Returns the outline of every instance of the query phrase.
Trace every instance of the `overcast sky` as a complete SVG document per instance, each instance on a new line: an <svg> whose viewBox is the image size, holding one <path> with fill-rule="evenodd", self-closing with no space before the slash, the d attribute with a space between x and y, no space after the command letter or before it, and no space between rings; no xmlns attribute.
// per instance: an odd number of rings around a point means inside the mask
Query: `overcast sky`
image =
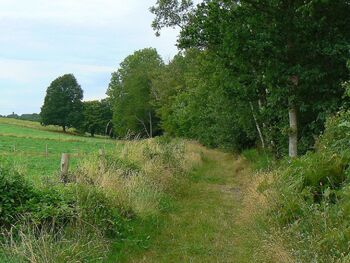
<svg viewBox="0 0 350 263"><path fill-rule="evenodd" d="M178 52L175 46L177 31L171 29L163 31L160 38L155 37L151 27L153 16L148 10L155 2L155 0L0 0L0 115L9 114L13 112L18 114L39 112L42 105L46 89L55 78L66 73L73 73L84 90L85 100L98 99L105 97L105 93L110 79L111 72L116 70L120 62L128 55L139 49L150 47L156 48L166 62Z"/></svg>

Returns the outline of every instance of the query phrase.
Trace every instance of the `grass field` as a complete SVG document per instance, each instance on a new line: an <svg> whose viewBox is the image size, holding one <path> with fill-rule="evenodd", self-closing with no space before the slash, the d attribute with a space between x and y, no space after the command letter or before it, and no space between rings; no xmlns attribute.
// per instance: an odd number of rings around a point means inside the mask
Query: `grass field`
<svg viewBox="0 0 350 263"><path fill-rule="evenodd" d="M42 127L38 124L13 120L0 119L0 200L0 262L35 262L40 263L85 262L119 262L119 258L130 257L124 250L124 244L144 248L155 232L143 228L148 221L153 229L157 229L163 213L166 214L177 192L185 187L186 177L193 167L201 163L201 157L199 152L187 149L187 141L160 137L155 139L124 142L103 138L93 138L75 135L71 133L64 134L54 127ZM62 184L58 179L61 152L72 153L71 166L68 184ZM98 157L98 151L101 147L105 149L106 154ZM44 154L47 144L49 149L48 157ZM50 176L51 180L40 180Z"/></svg>
<svg viewBox="0 0 350 263"><path fill-rule="evenodd" d="M19 170L25 174L29 174L32 180L37 181L44 177L48 177L57 175L60 165L60 157L62 153L67 153L71 154L71 167L73 170L76 166L80 156L90 154L97 153L100 148L109 151L121 146L121 144L106 137L98 137L94 138L81 136L77 136L72 133L63 133L59 127L50 126L44 127L37 123L28 121L24 121L12 119L0 118L0 158L4 161L9 162ZM46 147L48 147L48 155L46 158Z"/></svg>
<svg viewBox="0 0 350 263"><path fill-rule="evenodd" d="M13 221L15 232L6 232L8 228L3 228L0 239L0 262L35 262L39 263L96 262L281 262L293 262L279 242L266 241L263 231L255 219L266 207L265 197L258 192L259 180L253 175L248 162L231 154L205 148L194 142L163 137L146 140L123 142L101 137L76 136L72 132L64 133L57 127L43 127L37 123L0 118L0 164L9 170L0 170L4 190L0 192L8 203L4 202L4 211L0 205L0 221L7 222L7 214L13 211L24 211ZM71 182L66 185L58 182L61 153L71 153ZM29 180L22 181L9 171L13 168ZM102 157L97 155L100 148L106 149L106 155ZM14 201L21 196L35 196L23 201ZM26 181L33 182L34 188L26 187ZM56 177L56 180L42 180ZM46 144L49 150L46 157Z"/></svg>

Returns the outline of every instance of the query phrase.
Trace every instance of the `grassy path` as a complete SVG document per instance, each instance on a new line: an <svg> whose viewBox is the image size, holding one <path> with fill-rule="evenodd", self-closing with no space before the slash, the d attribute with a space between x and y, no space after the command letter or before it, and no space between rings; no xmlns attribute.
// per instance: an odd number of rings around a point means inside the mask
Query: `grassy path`
<svg viewBox="0 0 350 263"><path fill-rule="evenodd" d="M245 161L235 159L232 155L214 151L206 151L204 165L197 170L192 176L187 191L175 204L176 209L167 216L165 223L160 234L145 253L129 258L128 262L236 262L269 262L270 260L262 259L256 260L257 249L260 245L258 239L249 226L241 223L242 211L242 203L250 173Z"/></svg>

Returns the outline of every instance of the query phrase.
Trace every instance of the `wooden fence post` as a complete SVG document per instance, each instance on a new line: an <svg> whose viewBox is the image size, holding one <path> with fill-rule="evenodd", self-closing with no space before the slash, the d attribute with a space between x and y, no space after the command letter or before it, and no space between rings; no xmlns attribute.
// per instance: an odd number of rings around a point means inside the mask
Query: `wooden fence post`
<svg viewBox="0 0 350 263"><path fill-rule="evenodd" d="M16 152L16 145L13 146L13 151Z"/></svg>
<svg viewBox="0 0 350 263"><path fill-rule="evenodd" d="M68 177L69 165L69 154L63 153L61 159L61 180L65 185L68 181Z"/></svg>

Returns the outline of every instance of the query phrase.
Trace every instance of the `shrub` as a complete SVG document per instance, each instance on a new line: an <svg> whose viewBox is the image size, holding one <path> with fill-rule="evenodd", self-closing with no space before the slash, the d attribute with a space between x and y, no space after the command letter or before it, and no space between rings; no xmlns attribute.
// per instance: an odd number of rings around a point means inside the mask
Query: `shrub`
<svg viewBox="0 0 350 263"><path fill-rule="evenodd" d="M34 223L39 225L55 221L55 223L59 225L64 224L71 220L74 214L74 202L69 195L59 190L52 187L41 189L36 189L22 176L16 172L8 168L0 167L0 227L9 227L23 220L30 220Z"/></svg>
<svg viewBox="0 0 350 263"><path fill-rule="evenodd" d="M36 194L33 188L22 176L15 172L9 169L4 167L0 167L0 226L7 226L11 225L14 221L18 219L18 214L25 212L26 208L25 206L27 202L33 198Z"/></svg>
<svg viewBox="0 0 350 263"><path fill-rule="evenodd" d="M327 119L325 126L325 132L321 135L316 144L316 148L320 151L325 149L332 150L339 153L348 150L350 146L350 110L346 111L341 111L336 115Z"/></svg>

